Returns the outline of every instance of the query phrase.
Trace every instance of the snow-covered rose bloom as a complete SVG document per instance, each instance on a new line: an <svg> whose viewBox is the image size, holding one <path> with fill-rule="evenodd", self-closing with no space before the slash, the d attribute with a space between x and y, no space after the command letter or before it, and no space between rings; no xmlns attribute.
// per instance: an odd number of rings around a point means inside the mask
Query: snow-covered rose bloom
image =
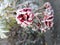
<svg viewBox="0 0 60 45"><path fill-rule="evenodd" d="M53 22L54 16L54 12L50 3L48 2L47 1L44 5L45 9L43 13L44 17L42 22L43 22L46 28L51 29L49 28L53 27Z"/></svg>
<svg viewBox="0 0 60 45"><path fill-rule="evenodd" d="M33 11L29 8L24 8L22 9L18 9L16 13L17 13L16 18L17 23L21 25L21 27L26 27L31 24L32 24L34 15L32 12Z"/></svg>

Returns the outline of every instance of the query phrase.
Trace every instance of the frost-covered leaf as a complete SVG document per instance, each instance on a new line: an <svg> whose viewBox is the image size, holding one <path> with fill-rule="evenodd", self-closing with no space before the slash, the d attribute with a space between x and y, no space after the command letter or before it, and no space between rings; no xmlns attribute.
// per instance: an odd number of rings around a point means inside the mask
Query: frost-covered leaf
<svg viewBox="0 0 60 45"><path fill-rule="evenodd" d="M4 30L0 29L0 37L1 39L8 38L8 35L7 37L5 33L10 32L8 30Z"/></svg>
<svg viewBox="0 0 60 45"><path fill-rule="evenodd" d="M9 37L4 34L4 33L0 33L0 38L2 39L7 38Z"/></svg>
<svg viewBox="0 0 60 45"><path fill-rule="evenodd" d="M10 31L6 30L2 30L0 29L1 34L2 33L6 33Z"/></svg>

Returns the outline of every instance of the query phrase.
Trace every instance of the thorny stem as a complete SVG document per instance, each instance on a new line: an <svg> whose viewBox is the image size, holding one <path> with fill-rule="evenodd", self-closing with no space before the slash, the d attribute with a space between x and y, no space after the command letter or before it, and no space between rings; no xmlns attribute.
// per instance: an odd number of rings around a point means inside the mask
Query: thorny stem
<svg viewBox="0 0 60 45"><path fill-rule="evenodd" d="M38 26L34 23L32 24L35 25L37 28L38 30Z"/></svg>
<svg viewBox="0 0 60 45"><path fill-rule="evenodd" d="M41 25L41 23L40 19L36 16L36 18L39 22Z"/></svg>

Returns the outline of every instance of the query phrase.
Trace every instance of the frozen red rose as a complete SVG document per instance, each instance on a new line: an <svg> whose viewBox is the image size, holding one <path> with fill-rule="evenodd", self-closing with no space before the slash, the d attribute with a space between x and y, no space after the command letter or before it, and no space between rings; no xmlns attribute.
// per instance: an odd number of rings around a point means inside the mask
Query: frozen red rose
<svg viewBox="0 0 60 45"><path fill-rule="evenodd" d="M46 28L50 29L49 28L53 27L53 22L54 16L54 12L50 3L48 2L47 1L44 5L45 9L46 8L43 13L44 17L42 22L43 22L46 27Z"/></svg>
<svg viewBox="0 0 60 45"><path fill-rule="evenodd" d="M25 8L21 9L18 9L17 12L16 19L17 23L21 25L21 27L26 27L31 24L32 24L34 15L32 12L33 11L29 8Z"/></svg>

